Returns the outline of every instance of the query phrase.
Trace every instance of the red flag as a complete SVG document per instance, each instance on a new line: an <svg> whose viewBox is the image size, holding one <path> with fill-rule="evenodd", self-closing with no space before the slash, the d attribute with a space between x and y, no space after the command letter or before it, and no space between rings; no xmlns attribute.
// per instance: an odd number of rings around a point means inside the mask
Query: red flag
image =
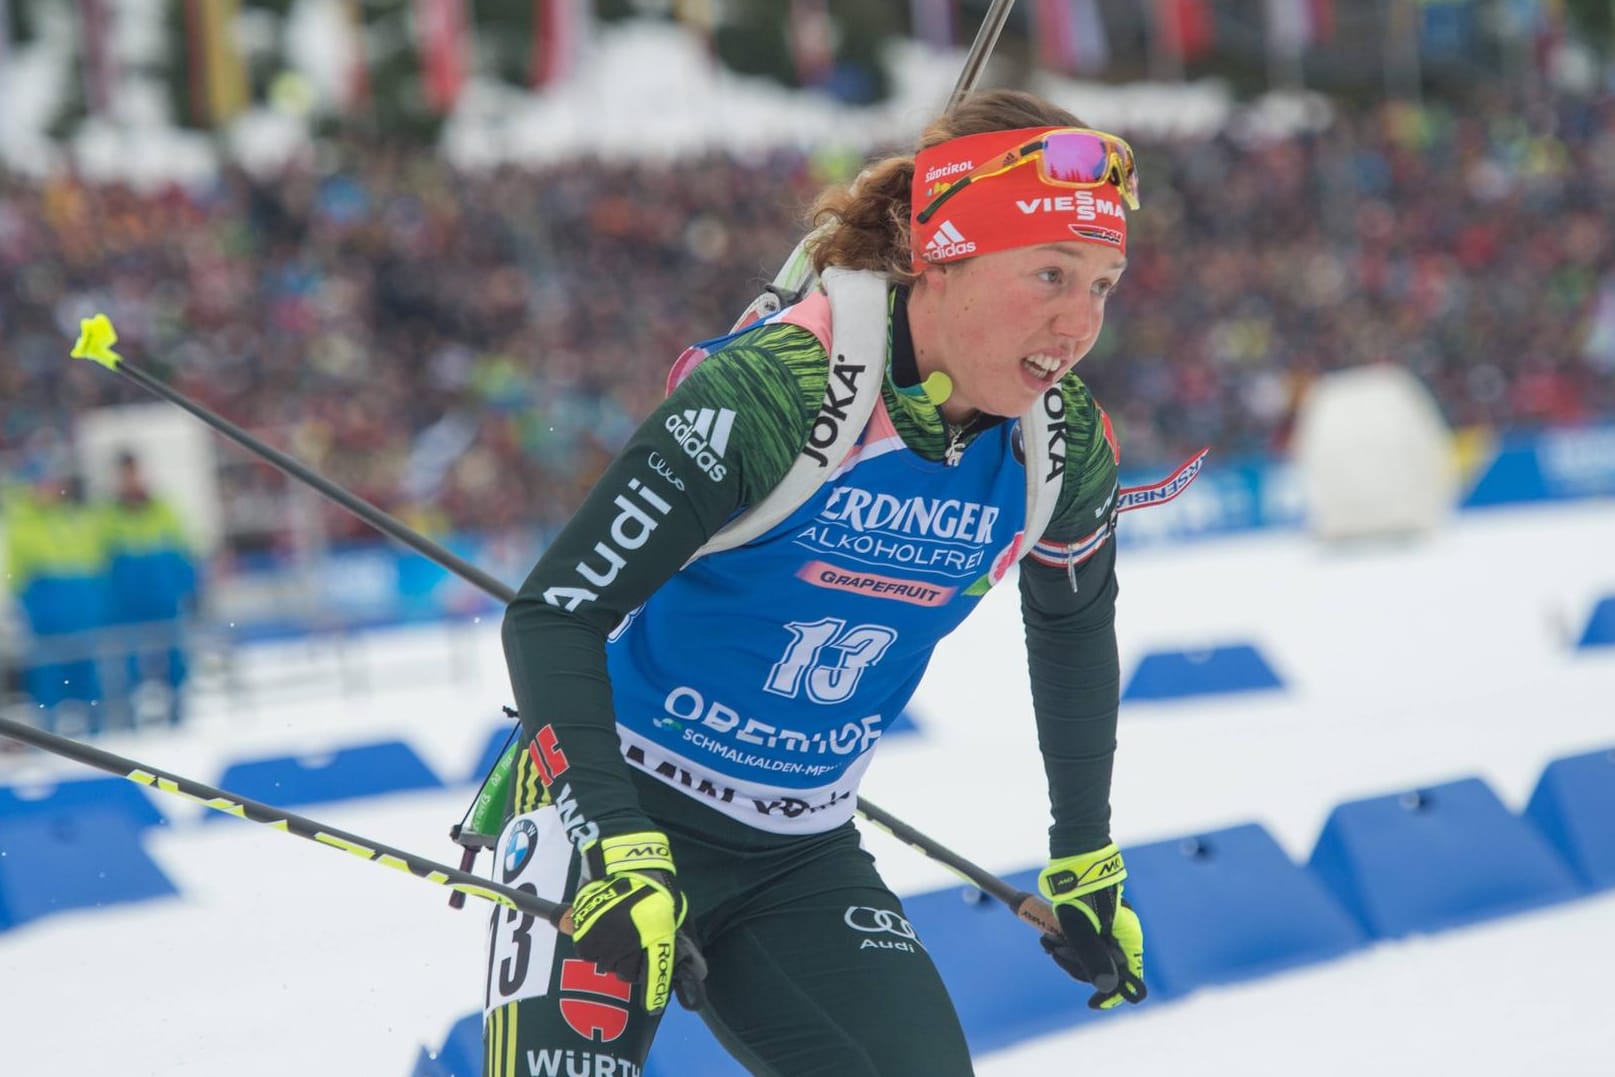
<svg viewBox="0 0 1615 1077"><path fill-rule="evenodd" d="M104 0L79 0L78 9L81 30L83 87L86 106L91 113L100 114L108 111L117 79L116 61L111 48L112 29Z"/></svg>
<svg viewBox="0 0 1615 1077"><path fill-rule="evenodd" d="M584 11L578 0L535 0L534 29L530 81L535 88L554 84L567 78L572 72L583 28Z"/></svg>
<svg viewBox="0 0 1615 1077"><path fill-rule="evenodd" d="M1073 65L1069 42L1071 31L1068 6L1062 0L1035 0L1029 12L1038 65L1045 70L1062 73L1070 71Z"/></svg>
<svg viewBox="0 0 1615 1077"><path fill-rule="evenodd" d="M1309 8L1312 21L1314 43L1326 42L1333 38L1335 27L1335 0L1310 0Z"/></svg>
<svg viewBox="0 0 1615 1077"><path fill-rule="evenodd" d="M415 0L415 28L418 48L421 54L425 95L430 108L439 113L447 113L453 109L466 77L467 20L466 0Z"/></svg>
<svg viewBox="0 0 1615 1077"><path fill-rule="evenodd" d="M344 107L351 110L369 105L371 95L367 43L360 0L344 0L343 14L349 28L350 53Z"/></svg>
<svg viewBox="0 0 1615 1077"><path fill-rule="evenodd" d="M1040 67L1059 73L1087 73L1103 69L1109 61L1109 42L1096 0L1036 0L1030 12Z"/></svg>
<svg viewBox="0 0 1615 1077"><path fill-rule="evenodd" d="M820 85L827 81L834 66L833 35L827 0L790 0L788 23L789 42L799 83L804 86Z"/></svg>
<svg viewBox="0 0 1615 1077"><path fill-rule="evenodd" d="M1154 31L1165 50L1180 60L1193 60L1211 51L1215 42L1213 15L1207 0L1155 0L1153 11Z"/></svg>

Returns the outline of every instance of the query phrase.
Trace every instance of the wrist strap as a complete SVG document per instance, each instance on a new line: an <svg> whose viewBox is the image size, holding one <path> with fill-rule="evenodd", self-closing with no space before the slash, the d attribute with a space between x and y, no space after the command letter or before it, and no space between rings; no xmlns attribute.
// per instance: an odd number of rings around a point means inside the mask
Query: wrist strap
<svg viewBox="0 0 1615 1077"><path fill-rule="evenodd" d="M1126 879L1127 873L1119 848L1113 843L1093 852L1054 860L1039 876L1039 890L1049 899L1071 899L1116 885Z"/></svg>
<svg viewBox="0 0 1615 1077"><path fill-rule="evenodd" d="M675 874L675 869L666 835L656 831L647 831L604 838L597 843L600 862L607 872L658 870ZM591 851L586 847L585 856Z"/></svg>

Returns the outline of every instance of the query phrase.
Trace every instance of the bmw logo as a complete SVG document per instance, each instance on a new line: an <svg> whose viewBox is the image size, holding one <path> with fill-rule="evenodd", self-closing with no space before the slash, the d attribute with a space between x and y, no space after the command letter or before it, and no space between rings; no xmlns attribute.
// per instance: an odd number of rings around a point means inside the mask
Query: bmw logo
<svg viewBox="0 0 1615 1077"><path fill-rule="evenodd" d="M522 818L516 820L506 840L501 861L504 881L508 883L518 875L530 859L538 838L538 831L536 826L530 819Z"/></svg>

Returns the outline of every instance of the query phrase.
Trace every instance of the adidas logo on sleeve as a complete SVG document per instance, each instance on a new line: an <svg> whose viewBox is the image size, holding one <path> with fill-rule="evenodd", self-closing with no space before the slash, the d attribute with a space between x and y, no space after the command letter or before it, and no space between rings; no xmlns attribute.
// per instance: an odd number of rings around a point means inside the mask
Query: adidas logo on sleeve
<svg viewBox="0 0 1615 1077"><path fill-rule="evenodd" d="M950 220L945 220L938 227L937 231L926 245L923 254L926 261L937 262L972 254L976 251L976 242L968 240Z"/></svg>
<svg viewBox="0 0 1615 1077"><path fill-rule="evenodd" d="M730 409L700 408L669 416L664 423L665 429L673 435L683 452L693 460L713 482L721 481L728 473L723 460L735 418L735 412Z"/></svg>

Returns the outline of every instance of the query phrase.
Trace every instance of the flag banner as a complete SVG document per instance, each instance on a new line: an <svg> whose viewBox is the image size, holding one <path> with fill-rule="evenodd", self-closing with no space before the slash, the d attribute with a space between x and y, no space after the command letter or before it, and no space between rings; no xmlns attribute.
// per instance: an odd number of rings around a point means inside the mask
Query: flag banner
<svg viewBox="0 0 1615 1077"><path fill-rule="evenodd" d="M713 38L717 23L717 0L673 0L672 11L676 21L690 28L709 42Z"/></svg>
<svg viewBox="0 0 1615 1077"><path fill-rule="evenodd" d="M90 113L99 115L107 112L110 107L117 78L116 61L112 48L112 28L109 21L110 16L105 0L79 0L77 7L81 34L82 85L86 107Z"/></svg>
<svg viewBox="0 0 1615 1077"><path fill-rule="evenodd" d="M1099 7L1098 0L1067 0L1071 5L1071 28L1074 39L1074 58L1076 71L1086 74L1102 71L1110 62L1110 49L1108 36Z"/></svg>
<svg viewBox="0 0 1615 1077"><path fill-rule="evenodd" d="M1215 33L1213 15L1207 0L1155 0L1152 9L1152 30L1162 51L1180 61L1196 59L1212 51L1215 44Z"/></svg>
<svg viewBox="0 0 1615 1077"><path fill-rule="evenodd" d="M1266 23L1268 48L1276 55L1288 58L1297 57L1316 45L1331 39L1334 28L1334 11L1333 0L1266 0Z"/></svg>
<svg viewBox="0 0 1615 1077"><path fill-rule="evenodd" d="M1069 6L1062 0L1034 0L1029 12L1038 66L1045 70L1060 73L1067 73L1074 69L1074 59Z"/></svg>
<svg viewBox="0 0 1615 1077"><path fill-rule="evenodd" d="M1327 42L1333 39L1336 25L1335 0L1310 0L1309 11L1312 21L1314 45Z"/></svg>
<svg viewBox="0 0 1615 1077"><path fill-rule="evenodd" d="M912 36L918 41L934 49L941 50L952 48L955 42L956 27L956 0L910 0L910 19Z"/></svg>
<svg viewBox="0 0 1615 1077"><path fill-rule="evenodd" d="M1542 20L1540 0L1501 0L1498 17L1500 33L1510 37L1520 37L1536 33Z"/></svg>
<svg viewBox="0 0 1615 1077"><path fill-rule="evenodd" d="M566 79L572 74L580 51L588 17L586 0L535 0L533 25L534 31L530 68L530 84L535 88L553 85Z"/></svg>
<svg viewBox="0 0 1615 1077"><path fill-rule="evenodd" d="M11 89L8 85L11 74L11 12L8 5L10 0L0 0L0 101L8 100L11 95ZM0 153L5 150L10 136L11 120L6 109L0 106Z"/></svg>
<svg viewBox="0 0 1615 1077"><path fill-rule="evenodd" d="M788 31L789 43L799 84L805 86L819 86L828 81L834 66L834 50L833 29L830 18L828 0L790 0L788 16Z"/></svg>
<svg viewBox="0 0 1615 1077"><path fill-rule="evenodd" d="M1467 51L1474 34L1472 7L1468 0L1419 0L1420 16L1419 36L1423 50L1429 56L1443 58L1457 58Z"/></svg>
<svg viewBox="0 0 1615 1077"><path fill-rule="evenodd" d="M343 107L345 111L356 111L367 106L371 99L371 81L366 32L360 0L341 0L343 20L347 28L349 53L344 91Z"/></svg>
<svg viewBox="0 0 1615 1077"><path fill-rule="evenodd" d="M423 86L428 107L440 114L448 113L454 108L467 75L468 22L467 0L415 0L414 21L417 46L421 56Z"/></svg>
<svg viewBox="0 0 1615 1077"><path fill-rule="evenodd" d="M227 122L246 108L249 100L249 88L246 67L235 38L235 21L239 11L239 0L185 0L186 57L191 115L194 121L203 126L216 127Z"/></svg>
<svg viewBox="0 0 1615 1077"><path fill-rule="evenodd" d="M1110 58L1108 35L1096 0L1035 0L1030 12L1038 62L1045 70L1066 74L1090 74L1103 70Z"/></svg>

